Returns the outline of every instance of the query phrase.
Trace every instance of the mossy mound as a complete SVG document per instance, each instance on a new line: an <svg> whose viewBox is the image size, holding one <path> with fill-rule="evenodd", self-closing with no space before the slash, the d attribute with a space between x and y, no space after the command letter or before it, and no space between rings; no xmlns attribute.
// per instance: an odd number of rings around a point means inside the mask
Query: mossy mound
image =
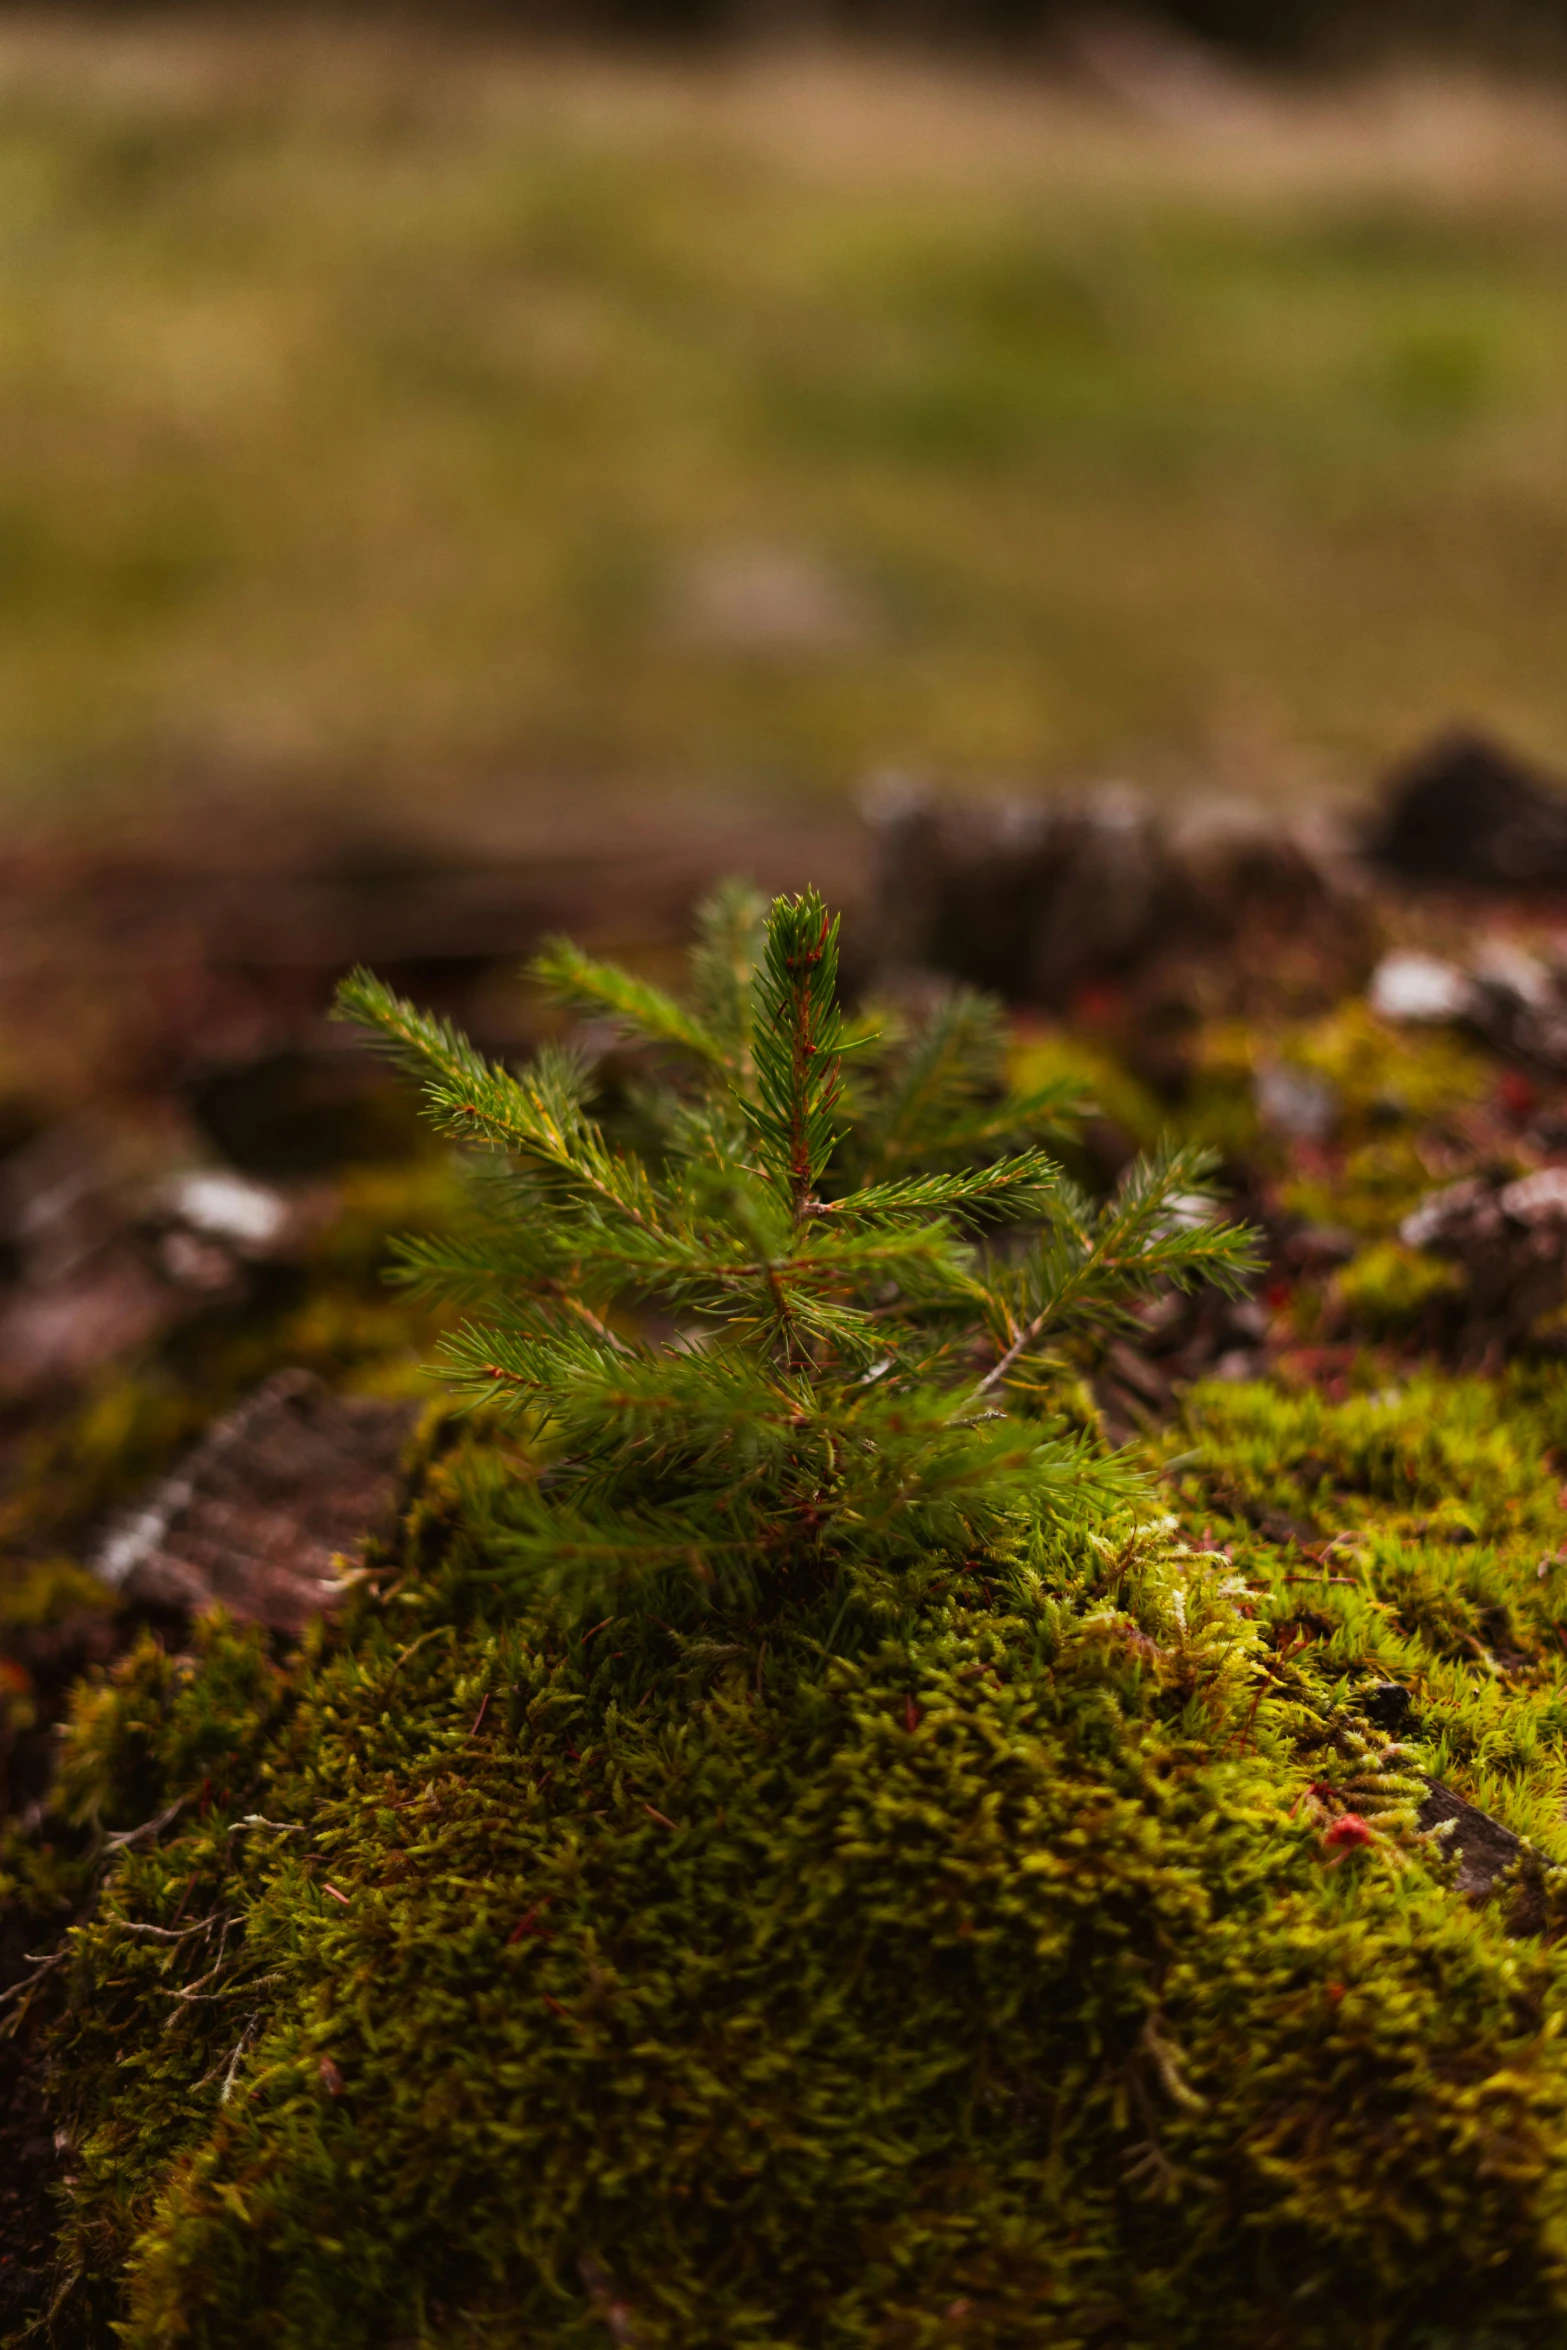
<svg viewBox="0 0 1567 2350"><path fill-rule="evenodd" d="M564 988L709 1075L636 1087L594 1119L586 1065L557 1054L518 1079L364 981L358 999L424 1066L443 1121L501 1153L502 1216L406 1252L477 1313L448 1343L479 1420L425 1424L400 1526L343 1617L290 1649L213 1616L176 1656L150 1636L76 1695L43 1829L0 1845L0 1927L44 1956L0 1993L69 2164L35 2338L68 2350L640 2347L649 2350L1528 2350L1567 2339L1567 2052L1563 2051L1567 1553L1567 1375L1547 1364L1457 1381L1392 1353L1337 1349L1331 1390L1210 1383L1136 1461L1105 1452L1086 1380L1115 1332L1153 1332L1173 1282L1244 1273L1243 1242L1213 1223L1199 1155L1156 1157L1099 1205L1016 1145L1065 1113L1058 1084L1008 1091L995 1016L964 998L875 1059L836 1028L816 904L775 907L765 968L705 937L694 1009L559 949ZM1431 1774L1526 1840L1509 1874L1467 1899L1450 1834L1421 1830ZM1334 1044L1355 1084L1392 1081L1352 1021ZM359 1257L339 1270L353 1328Z"/></svg>
<svg viewBox="0 0 1567 2350"><path fill-rule="evenodd" d="M61 1796L122 1832L185 1802L164 1832L124 1846L72 1951L68 1999L55 2029L56 2101L74 2136L55 2338L88 2342L118 2314L128 2344L782 2345L1540 2343L1567 2329L1567 2059L1557 2034L1565 1960L1456 1898L1413 1830L1406 1756L1361 1742L1356 1799L1373 1841L1338 1847L1306 1790L1317 1710L1268 1678L1268 1636L1240 1610L1228 1561L1183 1550L1166 1531L929 1578L900 1624L815 1613L728 1624L668 1591L659 1612L601 1624L485 1612L485 1529L505 1525L494 1445L476 1436L431 1462L409 1514L397 1581L325 1646L280 1670L252 1636L213 1622L188 1661L145 1645L78 1707Z"/></svg>

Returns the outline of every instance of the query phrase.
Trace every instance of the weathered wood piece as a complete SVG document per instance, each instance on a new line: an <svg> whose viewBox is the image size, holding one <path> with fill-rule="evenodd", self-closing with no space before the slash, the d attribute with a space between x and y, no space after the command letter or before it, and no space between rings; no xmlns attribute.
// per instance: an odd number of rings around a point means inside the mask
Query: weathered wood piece
<svg viewBox="0 0 1567 2350"><path fill-rule="evenodd" d="M1469 1803L1439 1781L1428 1780L1428 1793L1416 1814L1418 1827L1425 1832L1451 1821L1451 1835L1445 1839L1460 1855L1455 1888L1473 1900L1483 1899L1528 1849L1523 1840L1493 1817ZM1538 1930L1544 1921L1537 1899L1526 1890L1518 1922L1528 1930Z"/></svg>
<svg viewBox="0 0 1567 2350"><path fill-rule="evenodd" d="M140 1507L109 1528L92 1563L104 1582L140 1603L197 1612L219 1604L234 1616L293 1633L313 1613L333 1607L343 1594L343 1558L357 1555L366 1536L386 1521L396 1499L402 1449L419 1407L403 1400L337 1395L311 1372L291 1370L276 1374L215 1426Z"/></svg>

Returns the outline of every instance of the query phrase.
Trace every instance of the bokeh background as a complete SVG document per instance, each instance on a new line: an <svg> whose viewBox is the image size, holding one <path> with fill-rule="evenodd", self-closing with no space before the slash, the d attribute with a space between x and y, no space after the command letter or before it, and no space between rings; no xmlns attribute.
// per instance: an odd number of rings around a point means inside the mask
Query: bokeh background
<svg viewBox="0 0 1567 2350"><path fill-rule="evenodd" d="M1546 13L1486 58L1445 20L1410 18L1398 45L1355 43L1387 14L1213 4L1177 22L1008 11L875 17L690 10L544 20L208 15L0 15L0 809L14 825L132 806L144 822L214 796L271 820L298 801L402 819L578 826L656 795L762 796L807 820L889 766L976 786L1119 774L1157 789L1360 790L1385 758L1445 720L1484 722L1546 762L1567 757L1567 87L1545 69Z"/></svg>
<svg viewBox="0 0 1567 2350"><path fill-rule="evenodd" d="M1142 14L1032 0L700 0L300 11L213 2L188 11L0 9L0 1163L89 1107L169 1131L152 1156L250 1158L342 1084L343 1037L323 1021L335 975L363 958L511 1050L533 1033L522 960L555 927L660 969L715 874L819 883L852 912L872 895L862 808L919 787L973 801L1093 794L1117 840L1126 809L1247 800L1286 815L1367 805L1390 766L1451 725L1472 727L1550 777L1567 765L1567 0L1465 10L1456 0L1201 0ZM1137 858L1120 850L1079 919L1113 936ZM0 1250L33 1194L0 1171ZM239 1124L207 1113L226 1085L251 1094Z"/></svg>

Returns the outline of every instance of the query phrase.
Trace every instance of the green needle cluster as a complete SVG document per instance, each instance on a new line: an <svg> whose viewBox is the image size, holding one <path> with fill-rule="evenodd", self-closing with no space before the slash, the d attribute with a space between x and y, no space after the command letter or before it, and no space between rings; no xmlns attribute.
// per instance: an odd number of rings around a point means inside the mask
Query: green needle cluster
<svg viewBox="0 0 1567 2350"><path fill-rule="evenodd" d="M511 1509L501 1574L525 1586L612 1587L680 1568L724 1600L818 1596L825 1585L896 1576L911 1560L997 1551L1030 1515L1100 1509L1128 1496L1133 1472L1066 1421L1063 1400L1085 1353L1162 1283L1242 1285L1253 1267L1246 1234L1216 1217L1204 1153L1175 1150L1137 1164L1106 1207L1085 1199L1046 1147L1081 1104L1070 1084L1009 1091L999 1011L974 995L952 995L918 1024L847 1022L837 1000L838 925L814 891L771 905L730 884L702 910L687 1002L558 942L536 967L554 998L639 1048L644 1066L630 1118L606 1116L592 1060L554 1047L514 1074L359 971L341 989L340 1013L371 1028L423 1081L432 1118L488 1162L465 1230L405 1244L401 1277L465 1309L441 1365L459 1391L526 1419L537 1482Z"/></svg>

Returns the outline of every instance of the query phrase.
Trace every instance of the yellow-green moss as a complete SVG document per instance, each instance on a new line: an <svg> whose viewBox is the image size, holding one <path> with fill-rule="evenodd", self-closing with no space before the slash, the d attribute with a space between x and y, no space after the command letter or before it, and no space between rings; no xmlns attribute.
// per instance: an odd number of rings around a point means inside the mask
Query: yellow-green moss
<svg viewBox="0 0 1567 2350"><path fill-rule="evenodd" d="M1391 1239L1368 1244L1333 1278L1332 1301L1358 1327L1377 1337L1393 1336L1416 1328L1433 1305L1461 1294L1465 1285L1460 1268Z"/></svg>
<svg viewBox="0 0 1567 2350"><path fill-rule="evenodd" d="M1408 1689L1414 1702L1416 1752L1423 1766L1536 1843L1549 1857L1567 1863L1567 1535L1555 1449L1567 1416L1567 1377L1557 1368L1497 1380L1451 1379L1427 1372L1405 1385L1333 1405L1314 1392L1292 1395L1264 1385L1202 1387L1191 1399L1184 1441L1201 1449L1177 1478L1183 1511L1234 1558L1258 1621L1289 1656L1285 1673L1327 1725L1354 1714L1369 1682L1390 1678Z"/></svg>
<svg viewBox="0 0 1567 2350"><path fill-rule="evenodd" d="M1280 1206L1309 1223L1334 1225L1371 1238L1392 1235L1404 1214L1442 1178L1428 1146L1492 1091L1493 1077L1483 1056L1446 1031L1401 1029L1380 1019L1361 1000L1351 1000L1317 1019L1267 1031L1239 1020L1210 1023L1192 1042L1187 1096L1176 1112L1178 1130L1278 1179ZM1332 1130L1304 1157L1258 1117L1257 1086L1264 1071L1283 1066L1325 1086Z"/></svg>
<svg viewBox="0 0 1567 2350"><path fill-rule="evenodd" d="M1465 1104L1483 1099L1493 1082L1483 1055L1444 1029L1411 1029L1384 1021L1359 998L1344 1002L1318 1020L1290 1031L1287 1041L1288 1056L1335 1087L1351 1125L1363 1130L1366 1124L1396 1120L1420 1126L1451 1117Z"/></svg>
<svg viewBox="0 0 1567 2350"><path fill-rule="evenodd" d="M1539 1455L1558 1391L1511 1398L1477 1381L1333 1407L1258 1389L1204 1390L1193 1416L1204 1459L1176 1473L1193 1521L1223 1508L1235 1558L1194 1556L1161 1533L929 1578L897 1625L815 1607L765 1625L713 1618L680 1590L608 1624L488 1614L482 1571L508 1507L491 1440L477 1433L429 1463L385 1583L326 1644L281 1668L254 1635L210 1624L185 1662L146 1644L76 1709L61 1801L110 1830L185 1809L113 1862L74 1950L55 2046L57 2109L74 2142L54 2338L81 2343L118 2312L128 2345L595 2344L618 2337L663 2350L919 2345L1538 2345L1567 2327L1567 2060L1556 2035L1567 1957L1466 1906L1412 1835L1410 1762L1355 1711L1365 1678L1394 1670L1418 1691L1427 1753L1533 1828L1567 1728L1549 1655L1567 1606L1531 1563L1566 1525ZM1299 1556L1255 1534L1241 1507L1317 1508L1372 1538L1345 1588L1289 1585ZM1471 1621L1529 1656L1522 1712L1493 1713L1459 1685ZM1374 1844L1342 1858L1324 1842L1329 1782L1375 1821ZM1301 1650L1284 1631L1305 1606L1332 1625Z"/></svg>
<svg viewBox="0 0 1567 2350"><path fill-rule="evenodd" d="M1076 1082L1096 1109L1116 1124L1137 1148L1151 1148L1168 1124L1168 1115L1152 1091L1125 1068L1115 1055L1063 1029L1030 1026L1020 1034L1010 1059L1008 1075L1016 1090L1027 1091L1062 1079Z"/></svg>

